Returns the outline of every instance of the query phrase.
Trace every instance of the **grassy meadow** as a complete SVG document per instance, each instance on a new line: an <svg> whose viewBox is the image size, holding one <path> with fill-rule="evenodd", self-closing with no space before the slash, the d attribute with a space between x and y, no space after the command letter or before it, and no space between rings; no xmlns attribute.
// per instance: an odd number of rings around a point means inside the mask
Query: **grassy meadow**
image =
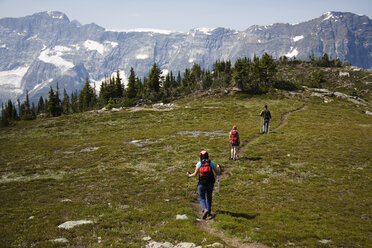
<svg viewBox="0 0 372 248"><path fill-rule="evenodd" d="M129 108L121 111L100 113L96 111L53 118L17 123L15 127L0 128L0 247L143 247L148 243L142 239L149 236L156 241L176 243L189 241L202 246L225 242L194 224L198 214L191 204L198 198L194 192L197 180L193 177L189 183L189 194L186 199L186 172L194 169L200 150L207 149L211 159L226 168L220 183L220 205L215 193L213 211L218 211L212 225L227 236L238 237L242 243L258 242L273 247L371 247L372 239L372 118L351 103L335 99L327 104L317 98L287 98L272 94L255 97L239 94L233 96L223 95L184 98L173 103L178 107L161 111L145 110L133 111ZM283 114L306 104L304 109L288 115L286 124L267 135L259 135L260 112L266 103L273 116L271 130L279 125ZM244 151L237 161L228 160L228 133L234 124L238 126ZM69 220L92 220L93 224L82 225L66 230L57 226ZM176 214L187 214L188 220L176 220ZM53 242L58 238L67 238L67 243ZM249 144L250 138L260 136Z"/></svg>

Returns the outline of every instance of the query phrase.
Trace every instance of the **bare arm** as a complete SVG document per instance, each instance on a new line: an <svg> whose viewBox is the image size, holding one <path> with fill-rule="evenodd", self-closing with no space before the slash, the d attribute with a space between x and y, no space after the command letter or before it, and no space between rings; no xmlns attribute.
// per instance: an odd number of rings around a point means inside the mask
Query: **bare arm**
<svg viewBox="0 0 372 248"><path fill-rule="evenodd" d="M190 177L196 176L196 174L197 174L199 169L197 168L196 167L194 173L190 174L188 173L190 172L187 172L187 176Z"/></svg>

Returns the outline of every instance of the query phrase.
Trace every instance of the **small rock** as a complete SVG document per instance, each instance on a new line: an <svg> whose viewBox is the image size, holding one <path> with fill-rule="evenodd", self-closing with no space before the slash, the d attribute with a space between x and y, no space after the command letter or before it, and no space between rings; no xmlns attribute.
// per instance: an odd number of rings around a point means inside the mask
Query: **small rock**
<svg viewBox="0 0 372 248"><path fill-rule="evenodd" d="M34 219L34 216L31 216L27 219L30 220Z"/></svg>
<svg viewBox="0 0 372 248"><path fill-rule="evenodd" d="M168 242L164 242L164 243L152 241L146 245L146 248L172 248L174 247L173 244L172 244Z"/></svg>
<svg viewBox="0 0 372 248"><path fill-rule="evenodd" d="M323 244L327 244L327 243L331 242L331 240L323 239L318 241Z"/></svg>
<svg viewBox="0 0 372 248"><path fill-rule="evenodd" d="M165 199L165 202L170 202L170 200L169 199Z"/></svg>
<svg viewBox="0 0 372 248"><path fill-rule="evenodd" d="M287 157L290 157L292 155L288 154L287 153Z"/></svg>
<svg viewBox="0 0 372 248"><path fill-rule="evenodd" d="M78 225L87 224L92 224L93 222L89 220L81 220L79 221L68 221L63 223L58 226L58 228L70 229Z"/></svg>
<svg viewBox="0 0 372 248"><path fill-rule="evenodd" d="M72 200L67 198L62 200L60 201L62 202L72 202Z"/></svg>
<svg viewBox="0 0 372 248"><path fill-rule="evenodd" d="M182 215L176 215L176 219L181 220L189 219L188 218L186 214Z"/></svg>
<svg viewBox="0 0 372 248"><path fill-rule="evenodd" d="M340 70L339 75L339 76L343 76L350 77L350 76L349 72L341 72Z"/></svg>
<svg viewBox="0 0 372 248"><path fill-rule="evenodd" d="M145 237L143 237L142 240L145 241L150 241L151 239L151 237L149 236Z"/></svg>
<svg viewBox="0 0 372 248"><path fill-rule="evenodd" d="M99 147L87 147L83 149L79 152L90 152L95 151L99 149Z"/></svg>
<svg viewBox="0 0 372 248"><path fill-rule="evenodd" d="M186 242L182 242L173 247L178 248L196 248L196 245L193 243Z"/></svg>
<svg viewBox="0 0 372 248"><path fill-rule="evenodd" d="M98 237L98 243L101 243L102 241L101 237Z"/></svg>
<svg viewBox="0 0 372 248"><path fill-rule="evenodd" d="M369 115L372 115L372 112L370 111L366 111L365 113Z"/></svg>
<svg viewBox="0 0 372 248"><path fill-rule="evenodd" d="M65 243L70 242L65 238L58 238L50 241L55 242Z"/></svg>
<svg viewBox="0 0 372 248"><path fill-rule="evenodd" d="M224 248L223 247L225 246L222 244L217 242L210 245L207 245L207 247Z"/></svg>

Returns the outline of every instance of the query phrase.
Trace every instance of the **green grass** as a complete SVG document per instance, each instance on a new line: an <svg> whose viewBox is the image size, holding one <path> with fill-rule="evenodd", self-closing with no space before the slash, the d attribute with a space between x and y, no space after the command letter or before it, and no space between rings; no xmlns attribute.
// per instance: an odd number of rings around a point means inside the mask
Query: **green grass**
<svg viewBox="0 0 372 248"><path fill-rule="evenodd" d="M148 235L155 241L182 242L193 242L199 245L206 245L223 241L193 224L197 216L190 201L196 197L191 192L189 198L185 200L186 180L184 172L193 170L200 149L207 149L213 161L232 169L220 182L221 202L219 213L215 219L215 226L226 234L241 238L242 242L258 242L277 247L284 247L291 243L298 247L368 247L372 240L371 217L372 192L371 177L372 118L346 102L336 100L326 105L315 99L286 98L270 95L252 98L242 94L233 96L188 97L175 103L180 107L171 111L157 112L153 111L97 113L93 112L18 123L13 127L0 129L0 244L4 247L72 247L78 246L87 247L141 247L147 243L141 239ZM243 144L258 134L260 120L258 115L264 104L268 104L273 116L272 129L279 125L283 113L301 107L305 102L308 108L288 116L288 124L270 134L259 138L250 144L240 160L232 162L228 160L228 133L234 124L238 126ZM58 225L69 220L93 220L94 224L82 225L69 230L59 229ZM196 137L177 134L181 131L213 131L224 130L227 136L202 134ZM132 140L153 141L141 146L131 145ZM70 242L63 244L49 241L61 237L67 238ZM176 214L185 214L190 218L186 220L176 220ZM197 180L190 179L189 191L193 191ZM323 239L332 240L326 244L319 243ZM83 151L87 148L96 148L91 151Z"/></svg>

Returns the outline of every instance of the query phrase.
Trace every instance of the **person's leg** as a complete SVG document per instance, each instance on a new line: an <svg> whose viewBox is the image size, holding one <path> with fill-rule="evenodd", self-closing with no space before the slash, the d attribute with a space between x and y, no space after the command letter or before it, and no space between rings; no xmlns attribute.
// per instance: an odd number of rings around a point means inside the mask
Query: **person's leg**
<svg viewBox="0 0 372 248"><path fill-rule="evenodd" d="M206 192L206 187L202 185L199 184L198 186L198 190L202 211L206 209L207 209Z"/></svg>
<svg viewBox="0 0 372 248"><path fill-rule="evenodd" d="M211 214L212 200L213 191L214 185L213 184L206 187L207 201L207 209L209 214Z"/></svg>
<svg viewBox="0 0 372 248"><path fill-rule="evenodd" d="M264 133L267 133L268 131L268 121L266 120L264 120Z"/></svg>
<svg viewBox="0 0 372 248"><path fill-rule="evenodd" d="M235 146L231 145L231 151L230 155L231 153L230 158L233 159L234 159L234 147Z"/></svg>
<svg viewBox="0 0 372 248"><path fill-rule="evenodd" d="M236 148L238 147L234 146L233 147L233 159L235 160L237 157L237 149Z"/></svg>

